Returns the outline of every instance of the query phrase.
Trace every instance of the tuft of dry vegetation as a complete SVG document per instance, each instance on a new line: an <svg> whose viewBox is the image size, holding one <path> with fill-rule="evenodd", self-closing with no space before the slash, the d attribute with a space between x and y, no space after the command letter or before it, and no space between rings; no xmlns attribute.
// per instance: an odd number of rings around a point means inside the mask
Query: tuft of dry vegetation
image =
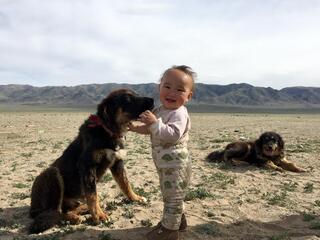
<svg viewBox="0 0 320 240"><path fill-rule="evenodd" d="M192 158L192 183L187 192L185 207L189 227L187 232L181 234L185 240L224 239L236 240L241 239L271 239L275 240L296 239L315 239L320 237L320 163L319 159L320 143L320 115L296 114L191 114L192 126L189 147ZM88 112L43 112L1 112L0 119L0 239L13 239L17 240L34 239L40 240L73 239L129 240L140 239L160 220L162 211L162 198L159 186L157 172L152 161L149 137L128 132L126 140L127 157L125 161L129 179L135 192L143 196L148 200L144 205L127 201L117 186L108 170L98 185L98 190L102 206L108 214L110 220L97 225L93 225L88 214L83 216L83 222L75 227L66 222L39 235L28 235L25 228L32 222L28 217L31 185L36 176L56 159L76 135L81 124L89 114ZM263 131L275 131L280 133L286 141L287 159L309 170L301 174L288 172L282 173L261 169L254 166L234 166L221 163L207 163L204 158L212 151L221 149L232 140L256 139Z"/></svg>

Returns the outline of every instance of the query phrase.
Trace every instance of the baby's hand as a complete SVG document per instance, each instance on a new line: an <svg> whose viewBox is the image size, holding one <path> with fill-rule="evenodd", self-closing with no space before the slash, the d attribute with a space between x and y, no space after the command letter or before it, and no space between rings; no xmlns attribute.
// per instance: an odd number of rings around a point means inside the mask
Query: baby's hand
<svg viewBox="0 0 320 240"><path fill-rule="evenodd" d="M150 111L148 110L144 112L139 115L139 120L144 123L148 125L149 125L157 121L157 120L156 116Z"/></svg>
<svg viewBox="0 0 320 240"><path fill-rule="evenodd" d="M149 125L144 124L140 122L129 122L128 126L128 130L134 132L142 134L149 134Z"/></svg>

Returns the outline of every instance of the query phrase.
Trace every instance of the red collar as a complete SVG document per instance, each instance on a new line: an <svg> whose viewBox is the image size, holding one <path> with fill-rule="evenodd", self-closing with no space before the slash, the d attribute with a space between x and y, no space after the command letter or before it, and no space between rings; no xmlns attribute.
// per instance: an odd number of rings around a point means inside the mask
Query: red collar
<svg viewBox="0 0 320 240"><path fill-rule="evenodd" d="M99 126L103 127L103 128L110 136L114 136L115 135L103 122L99 116L92 114L91 114L88 119L88 123L87 127L92 128L99 127Z"/></svg>

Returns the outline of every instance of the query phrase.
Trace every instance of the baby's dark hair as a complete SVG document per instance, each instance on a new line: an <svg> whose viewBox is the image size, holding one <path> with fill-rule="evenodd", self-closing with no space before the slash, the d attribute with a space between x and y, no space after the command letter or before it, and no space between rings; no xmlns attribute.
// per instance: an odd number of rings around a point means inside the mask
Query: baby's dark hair
<svg viewBox="0 0 320 240"><path fill-rule="evenodd" d="M189 76L192 80L192 91L194 88L195 83L194 85L194 83L197 76L196 72L193 71L191 67L184 65L173 65L172 67L167 69L162 75L160 79L160 82L167 73L172 70L179 70L183 72Z"/></svg>

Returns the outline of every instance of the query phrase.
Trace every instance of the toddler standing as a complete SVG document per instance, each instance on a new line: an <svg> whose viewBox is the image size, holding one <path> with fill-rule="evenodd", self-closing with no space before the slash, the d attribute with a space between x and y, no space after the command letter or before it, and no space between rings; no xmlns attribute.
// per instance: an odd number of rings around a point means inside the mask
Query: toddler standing
<svg viewBox="0 0 320 240"><path fill-rule="evenodd" d="M191 125L187 109L184 105L192 98L195 74L189 66L182 65L180 66L174 66L166 70L161 77L159 87L159 91L161 106L152 111L146 111L140 115L140 120L144 125L137 125L131 124L128 128L132 131L143 134L150 134L152 146L152 156L159 176L159 180L164 204L163 214L161 222L150 232L145 236L149 240L179 240L179 231L186 230L187 224L184 212L184 200L191 175L191 161L187 147L188 137L188 132Z"/></svg>

